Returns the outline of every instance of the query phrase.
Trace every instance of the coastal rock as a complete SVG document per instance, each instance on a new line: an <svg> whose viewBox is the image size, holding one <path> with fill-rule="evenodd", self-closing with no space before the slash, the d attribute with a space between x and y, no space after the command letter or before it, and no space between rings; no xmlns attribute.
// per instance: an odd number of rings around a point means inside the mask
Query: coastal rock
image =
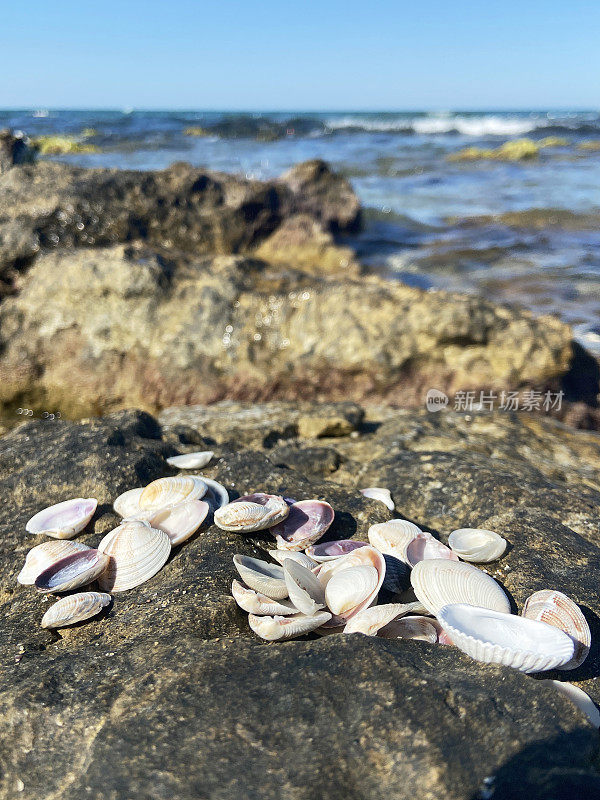
<svg viewBox="0 0 600 800"><path fill-rule="evenodd" d="M5 172L15 165L29 163L33 162L35 158L35 152L26 136L21 133L14 133L8 129L2 129L0 132L0 174Z"/></svg>

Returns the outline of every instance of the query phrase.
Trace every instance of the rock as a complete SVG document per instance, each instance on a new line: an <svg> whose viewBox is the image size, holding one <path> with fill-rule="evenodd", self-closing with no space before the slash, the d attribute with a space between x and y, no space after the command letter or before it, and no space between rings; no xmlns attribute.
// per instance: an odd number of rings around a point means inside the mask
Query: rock
<svg viewBox="0 0 600 800"><path fill-rule="evenodd" d="M523 138L520 139L508 141L496 149L489 149L472 146L461 150L448 156L448 161L465 161L485 159L490 159L512 161L518 161L537 158L542 147L556 146L552 144L548 145L541 142L535 142L531 139Z"/></svg>
<svg viewBox="0 0 600 800"><path fill-rule="evenodd" d="M32 140L32 144L41 155L57 155L81 153L95 153L100 152L100 148L96 145L81 141L81 137L68 136L64 135L46 135L36 137Z"/></svg>
<svg viewBox="0 0 600 800"><path fill-rule="evenodd" d="M35 152L31 147L27 137L20 133L14 133L8 129L0 130L0 174L8 171L14 165L34 162Z"/></svg>

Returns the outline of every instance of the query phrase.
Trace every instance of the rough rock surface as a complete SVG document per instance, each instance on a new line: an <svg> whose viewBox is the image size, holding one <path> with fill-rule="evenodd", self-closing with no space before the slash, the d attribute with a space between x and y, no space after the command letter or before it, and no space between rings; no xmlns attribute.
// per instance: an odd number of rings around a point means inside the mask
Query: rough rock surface
<svg viewBox="0 0 600 800"><path fill-rule="evenodd" d="M569 701L539 679L506 668L478 665L453 648L414 642L335 636L266 645L255 638L229 594L233 552L262 554L267 538L249 539L208 525L175 551L163 571L141 587L119 595L100 617L56 634L39 628L39 620L49 601L14 580L27 550L36 540L23 532L27 517L44 505L71 496L93 495L101 501L97 516L79 540L94 544L117 522L109 504L119 492L172 472L165 457L209 441L217 459L207 473L223 482L231 493L270 489L298 497L325 497L334 505L337 519L327 537L365 537L368 525L393 516L386 507L357 493L367 483L389 487L400 515L407 516L444 539L458 525L485 524L505 535L511 546L506 556L488 570L502 581L520 609L528 593L541 587L561 588L581 604L593 630L593 651L580 669L551 676L575 681L599 701L600 592L597 577L600 565L598 465L600 438L531 416L436 414L358 408L351 405L303 406L294 416L284 402L249 408L229 403L210 408L168 409L158 422L142 412L122 412L89 422L33 421L0 438L0 597L5 623L0 643L4 668L0 677L0 797L51 800L65 796L99 798L300 798L329 798L454 800L598 797L598 735ZM304 438L299 435L299 419L345 419L349 432L334 437Z"/></svg>

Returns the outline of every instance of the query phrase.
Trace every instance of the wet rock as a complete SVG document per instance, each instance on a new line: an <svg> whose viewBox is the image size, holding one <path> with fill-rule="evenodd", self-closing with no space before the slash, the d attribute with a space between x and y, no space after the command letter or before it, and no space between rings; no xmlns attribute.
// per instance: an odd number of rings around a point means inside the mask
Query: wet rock
<svg viewBox="0 0 600 800"><path fill-rule="evenodd" d="M8 129L0 130L0 174L5 172L15 165L34 162L35 157L35 151L31 146L27 137L20 133L14 133Z"/></svg>

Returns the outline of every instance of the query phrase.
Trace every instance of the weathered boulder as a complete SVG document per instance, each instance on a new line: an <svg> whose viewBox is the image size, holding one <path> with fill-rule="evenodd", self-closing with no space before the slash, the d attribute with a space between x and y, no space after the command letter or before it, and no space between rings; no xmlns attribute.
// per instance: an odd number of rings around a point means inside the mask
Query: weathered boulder
<svg viewBox="0 0 600 800"><path fill-rule="evenodd" d="M23 134L15 133L8 129L2 129L0 132L0 174L5 172L15 165L34 162L35 157L35 151L30 145L29 140Z"/></svg>

